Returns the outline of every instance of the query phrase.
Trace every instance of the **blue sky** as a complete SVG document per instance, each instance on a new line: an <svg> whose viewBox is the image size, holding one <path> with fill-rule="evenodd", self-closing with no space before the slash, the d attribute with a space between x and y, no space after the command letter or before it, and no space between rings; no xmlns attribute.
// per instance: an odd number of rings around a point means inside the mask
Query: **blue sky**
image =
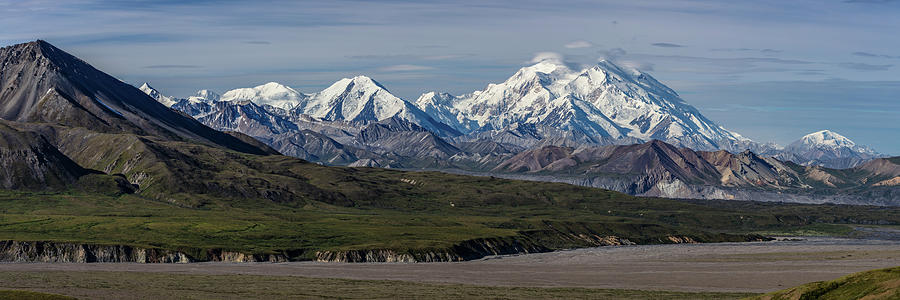
<svg viewBox="0 0 900 300"><path fill-rule="evenodd" d="M185 96L199 89L225 90L277 81L307 92L315 92L343 77L365 74L379 81L395 94L411 101L424 91L438 90L458 94L484 88L489 83L502 81L540 52L557 52L573 63L590 64L602 57L643 69L680 93L683 98L719 124L758 141L775 141L783 145L809 132L828 128L885 153L900 155L900 11L900 1L884 0L752 1L405 1L96 1L0 0L0 44L5 45L42 38L135 85L147 81L167 95Z"/></svg>

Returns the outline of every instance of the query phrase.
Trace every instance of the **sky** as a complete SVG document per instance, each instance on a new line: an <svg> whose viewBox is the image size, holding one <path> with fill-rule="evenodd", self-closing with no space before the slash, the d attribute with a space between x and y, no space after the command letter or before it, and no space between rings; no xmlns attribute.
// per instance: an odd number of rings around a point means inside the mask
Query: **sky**
<svg viewBox="0 0 900 300"><path fill-rule="evenodd" d="M886 154L900 154L900 0L734 1L520 1L412 1L178 1L0 0L0 46L42 38L132 85L148 82L164 94L185 97L202 88L220 92L276 81L307 93L317 92L341 78L367 74L401 98L413 101L423 92L440 91L461 94L483 89L490 83L500 83L540 53L551 52L574 64L595 64L601 58L643 70L674 89L712 121L757 141L787 144L808 133L826 128Z"/></svg>

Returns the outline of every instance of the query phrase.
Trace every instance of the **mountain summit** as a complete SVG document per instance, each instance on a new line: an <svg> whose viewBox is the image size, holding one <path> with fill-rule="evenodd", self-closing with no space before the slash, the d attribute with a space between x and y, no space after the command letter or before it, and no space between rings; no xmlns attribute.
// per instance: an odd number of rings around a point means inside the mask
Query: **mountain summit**
<svg viewBox="0 0 900 300"><path fill-rule="evenodd" d="M838 148L843 147L853 148L857 146L853 141L835 132L828 130L823 130L814 132L804 136L791 145L802 145L818 147Z"/></svg>
<svg viewBox="0 0 900 300"><path fill-rule="evenodd" d="M847 137L829 130L821 130L804 136L788 145L776 157L780 159L793 161L801 165L825 166L835 168L848 168L857 166L869 160L883 156L869 147L858 145Z"/></svg>
<svg viewBox="0 0 900 300"><path fill-rule="evenodd" d="M0 48L0 86L5 87L0 93L0 118L10 121L57 124L72 127L82 127L105 133L132 133L140 135L153 135L174 140L192 140L249 153L265 154L263 150L224 133L214 130L155 101L139 89L120 81L44 41L37 41Z"/></svg>
<svg viewBox="0 0 900 300"><path fill-rule="evenodd" d="M221 96L221 101L232 101L236 102L245 101L252 101L260 106L269 105L280 109L287 110L293 109L297 105L306 100L309 96L299 92L287 86L274 82L270 82L251 88L244 88L232 90L227 92Z"/></svg>
<svg viewBox="0 0 900 300"><path fill-rule="evenodd" d="M459 135L457 131L440 122L436 121L430 116L412 104L391 94L385 87L376 81L366 76L357 76L352 78L343 78L322 91L311 95L307 101L299 104L293 111L294 114L304 114L320 119L330 121L372 122L387 120L396 117L412 123L444 136L450 136Z"/></svg>
<svg viewBox="0 0 900 300"><path fill-rule="evenodd" d="M750 141L725 129L708 119L678 96L676 92L639 70L620 67L609 61L602 61L595 65L582 69L572 69L559 61L543 60L532 65L522 68L502 83L489 85L483 90L450 99L435 99L436 93L427 93L416 102L422 110L434 113L436 119L452 123L451 127L468 131L502 130L510 126L531 125L546 126L580 134L598 139L617 140L630 138L648 141L654 139L663 140L676 145L708 150L730 148ZM471 122L478 124L472 129Z"/></svg>

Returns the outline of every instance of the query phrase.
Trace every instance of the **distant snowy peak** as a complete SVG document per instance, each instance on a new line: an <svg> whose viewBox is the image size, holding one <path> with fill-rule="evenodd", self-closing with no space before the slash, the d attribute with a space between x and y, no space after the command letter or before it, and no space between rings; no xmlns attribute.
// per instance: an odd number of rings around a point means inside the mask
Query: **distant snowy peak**
<svg viewBox="0 0 900 300"><path fill-rule="evenodd" d="M837 149L846 148L856 152L864 154L877 155L878 153L872 149L866 146L858 145L847 137L829 130L821 130L804 136L788 146L789 149L806 148L829 149Z"/></svg>
<svg viewBox="0 0 900 300"><path fill-rule="evenodd" d="M177 99L173 97L166 96L162 95L159 91L152 87L148 83L144 83L138 88L143 92L158 102L168 107L170 107L176 103L177 103Z"/></svg>
<svg viewBox="0 0 900 300"><path fill-rule="evenodd" d="M407 106L405 101L393 95L379 83L366 76L357 76L352 78L343 78L320 92L310 95L309 100L296 107L296 111L318 118L328 120L371 121L384 120L396 115Z"/></svg>
<svg viewBox="0 0 900 300"><path fill-rule="evenodd" d="M306 100L309 96L299 92L287 86L275 82L272 82L251 88L242 88L229 91L222 95L220 101L251 101L258 105L262 106L267 105L286 110L292 109L302 102Z"/></svg>
<svg viewBox="0 0 900 300"><path fill-rule="evenodd" d="M484 90L458 97L448 98L435 93L425 93L416 102L417 106L437 119L465 132L480 129L496 130L519 124L530 124L548 126L591 136L616 139L633 138L644 140L660 139L676 145L702 149L732 148L750 141L723 128L701 115L699 111L682 100L675 91L662 84L649 75L633 68L624 68L607 61L601 61L594 65L579 69L574 69L558 60L546 59L520 69L505 81L498 84L489 84ZM466 130L468 121L477 123L473 129Z"/></svg>
<svg viewBox="0 0 900 300"><path fill-rule="evenodd" d="M427 92L423 94L417 99L415 104L420 107L425 106L431 105L438 106L436 105L445 106L452 106L458 98L448 93Z"/></svg>
<svg viewBox="0 0 900 300"><path fill-rule="evenodd" d="M790 144L774 156L782 160L789 160L802 165L809 165L824 166L832 168L848 168L856 166L872 159L884 156L871 148L857 144L848 138L835 132L827 130L822 130L804 136Z"/></svg>
<svg viewBox="0 0 900 300"><path fill-rule="evenodd" d="M410 122L443 136L454 136L459 134L458 130L440 122L434 119L411 103L397 97L390 93L386 88L376 81L366 76L357 76L352 78L343 78L320 92L310 95L308 99L295 107L292 111L294 115L303 114L324 120L333 121L375 122L394 118L398 118Z"/></svg>
<svg viewBox="0 0 900 300"><path fill-rule="evenodd" d="M221 96L218 94L209 90L200 90L193 96L188 97L187 99L183 99L164 95L147 83L144 83L138 88L152 98L164 105L171 108L175 106L180 106L198 104L202 103L209 104L219 101Z"/></svg>
<svg viewBox="0 0 900 300"><path fill-rule="evenodd" d="M449 126L460 132L471 132L479 127L478 123L470 119L455 107L457 101L466 97L457 97L447 93L428 92L420 96L415 103L416 107L423 111L437 121Z"/></svg>
<svg viewBox="0 0 900 300"><path fill-rule="evenodd" d="M857 145L851 140L837 133L833 132L829 130L822 130L817 132L816 132L803 136L799 141L805 144L810 145L830 147L846 147L851 148Z"/></svg>
<svg viewBox="0 0 900 300"><path fill-rule="evenodd" d="M215 92L208 90L200 90L193 96L188 97L187 100L193 103L208 103L217 102L221 100L221 95Z"/></svg>

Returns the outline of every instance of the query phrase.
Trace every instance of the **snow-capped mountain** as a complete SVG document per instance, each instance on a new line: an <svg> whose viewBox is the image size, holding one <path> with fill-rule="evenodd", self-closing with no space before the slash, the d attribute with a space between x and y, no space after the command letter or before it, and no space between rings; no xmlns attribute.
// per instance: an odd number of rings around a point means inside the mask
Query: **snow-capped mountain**
<svg viewBox="0 0 900 300"><path fill-rule="evenodd" d="M848 138L835 132L828 130L821 130L804 136L798 140L790 144L775 156L780 159L793 161L800 164L805 165L824 166L834 168L848 168L856 166L874 158L883 156L869 147L858 145Z"/></svg>
<svg viewBox="0 0 900 300"><path fill-rule="evenodd" d="M322 91L311 95L304 101L299 102L291 112L296 115L305 114L322 120L333 121L374 122L386 120L395 117L408 121L443 136L450 136L459 135L457 131L443 123L437 121L414 105L393 95L379 83L366 76L357 76L352 78L341 79Z"/></svg>
<svg viewBox="0 0 900 300"><path fill-rule="evenodd" d="M176 103L178 99L168 96L162 95L159 91L152 87L148 83L144 83L138 88L143 92L152 98L164 105L170 107Z"/></svg>
<svg viewBox="0 0 900 300"><path fill-rule="evenodd" d="M870 150L856 145L853 141L846 137L830 130L823 130L814 132L804 136L793 143L788 147L808 147L833 149L846 148L856 148L863 152L871 151Z"/></svg>
<svg viewBox="0 0 900 300"><path fill-rule="evenodd" d="M143 92L154 99L168 107L171 107L184 101L192 104L203 103L207 103L211 104L220 100L221 96L213 91L207 90L200 90L193 95L186 98L180 98L164 95L154 88L145 82L138 88Z"/></svg>
<svg viewBox="0 0 900 300"><path fill-rule="evenodd" d="M572 69L561 62L552 60L545 60L521 69L503 83L488 85L486 89L458 97L428 93L419 98L416 103L421 110L428 111L436 119L449 123L453 127L466 133L476 130L500 130L513 125L531 124L544 125L605 139L635 138L646 141L654 139L663 140L676 145L708 150L724 148L731 150L732 145L744 143L749 140L716 124L702 115L699 111L680 98L676 92L662 84L649 75L638 70L622 68L608 61L602 61L585 69ZM469 122L477 123L473 129Z"/></svg>
<svg viewBox="0 0 900 300"><path fill-rule="evenodd" d="M477 122L468 118L454 106L455 102L459 98L447 93L428 92L422 95L416 100L415 105L423 111L428 114L437 121L444 123L460 132L470 132L480 127Z"/></svg>
<svg viewBox="0 0 900 300"><path fill-rule="evenodd" d="M302 102L308 99L309 96L284 85L274 82L270 82L265 84L251 88L241 88L228 91L221 96L220 101L251 101L258 105L263 106L267 105L281 109L288 110L292 109Z"/></svg>
<svg viewBox="0 0 900 300"><path fill-rule="evenodd" d="M243 88L231 90L220 96L214 92L207 90L201 90L187 99L182 99L164 95L147 84L143 84L140 89L153 98L169 107L185 112L198 119L203 119L209 114L228 109L235 109L235 105L246 106L248 101L268 111L267 115L273 115L300 120L342 121L356 123L360 126L393 118L398 118L426 129L442 136L457 136L459 132L443 123L435 120L429 115L410 103L393 95L379 83L366 76L357 76L352 78L341 79L322 91L311 94L305 94L287 86L272 82L252 88ZM234 124L237 120L227 122L220 120L221 124ZM234 130L233 125L223 129ZM220 105L220 103L229 103L234 105ZM229 116L240 116L230 112Z"/></svg>
<svg viewBox="0 0 900 300"><path fill-rule="evenodd" d="M256 104L251 101L220 101L214 103L208 113L199 115L195 118L206 125L219 130L226 131L237 131L264 140L263 137L270 137L274 135L300 130L297 125L282 117L271 113L263 107Z"/></svg>
<svg viewBox="0 0 900 300"><path fill-rule="evenodd" d="M188 97L187 100L194 103L201 102L210 103L217 102L221 100L221 95L215 92L208 90L200 90L193 96Z"/></svg>
<svg viewBox="0 0 900 300"><path fill-rule="evenodd" d="M455 96L445 93L424 93L413 104L391 94L384 86L365 76L341 79L319 93L305 94L277 83L231 91L220 97L206 90L186 99L170 98L147 86L141 89L159 101L175 101L171 106L218 130L241 132L254 137L283 154L332 165L463 170L513 178L556 181L606 188L636 194L685 198L777 200L820 202L824 199L809 190L818 185L834 189L855 188L871 180L880 186L896 185L893 164L857 174L857 169L831 171L819 166L847 168L873 159L878 154L828 130L814 133L785 148L754 142L715 124L683 100L674 91L644 73L605 62L578 70L555 61L543 61L519 70L506 81L469 94ZM858 201L838 195L826 199L838 203ZM784 160L809 165L800 169ZM863 181L855 181L859 174L867 174ZM693 151L723 149L732 151Z"/></svg>

